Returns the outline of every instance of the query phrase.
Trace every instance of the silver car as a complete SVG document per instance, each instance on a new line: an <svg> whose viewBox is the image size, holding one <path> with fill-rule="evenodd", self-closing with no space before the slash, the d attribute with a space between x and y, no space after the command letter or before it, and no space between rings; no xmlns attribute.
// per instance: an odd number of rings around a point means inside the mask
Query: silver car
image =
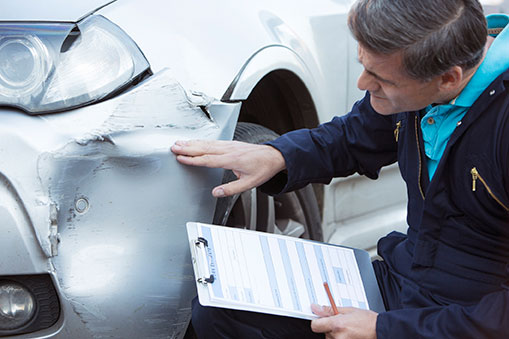
<svg viewBox="0 0 509 339"><path fill-rule="evenodd" d="M169 147L178 139L218 139L263 142L289 130L316 126L336 114L343 114L361 94L354 88L359 67L356 61L356 47L346 28L346 16L352 0L276 1L197 1L129 0L47 1L21 0L1 3L0 9L0 336L31 338L182 338L190 319L190 302L196 293L185 228L186 221L210 222L336 242L373 250L378 237L394 227L405 228L405 194L397 169L391 166L376 185L366 185L364 178L336 179L329 187L313 186L274 199L255 189L234 197L216 201L209 192L223 180L231 180L233 174L216 169L190 168L177 163Z"/></svg>

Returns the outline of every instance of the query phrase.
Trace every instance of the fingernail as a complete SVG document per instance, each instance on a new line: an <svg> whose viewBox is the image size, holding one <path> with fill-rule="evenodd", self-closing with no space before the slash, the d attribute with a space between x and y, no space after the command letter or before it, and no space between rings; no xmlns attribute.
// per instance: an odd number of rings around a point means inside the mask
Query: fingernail
<svg viewBox="0 0 509 339"><path fill-rule="evenodd" d="M182 150L182 148L179 144L175 143L172 147L173 150L178 150L176 151Z"/></svg>
<svg viewBox="0 0 509 339"><path fill-rule="evenodd" d="M224 197L225 195L225 193L223 188L219 188L217 189L213 192L215 197Z"/></svg>

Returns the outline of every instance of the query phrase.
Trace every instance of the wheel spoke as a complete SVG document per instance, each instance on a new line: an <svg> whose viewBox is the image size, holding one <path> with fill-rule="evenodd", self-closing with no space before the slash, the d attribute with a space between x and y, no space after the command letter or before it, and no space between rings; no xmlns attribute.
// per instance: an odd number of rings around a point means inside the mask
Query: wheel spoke
<svg viewBox="0 0 509 339"><path fill-rule="evenodd" d="M266 215L267 231L270 233L274 233L279 234L278 230L279 230L276 224L275 211L274 198L271 196L267 196L267 203L266 208L267 210Z"/></svg>
<svg viewBox="0 0 509 339"><path fill-rule="evenodd" d="M302 224L292 219L277 219L276 222L277 227L275 228L279 229L279 234L280 234L286 235L294 237L299 237L305 233L305 226Z"/></svg>
<svg viewBox="0 0 509 339"><path fill-rule="evenodd" d="M230 218L231 213L240 196L240 194L236 194L232 196L228 201L224 215L221 216L220 223L222 225L226 225L227 223ZM229 199L227 198L219 198L222 199Z"/></svg>
<svg viewBox="0 0 509 339"><path fill-rule="evenodd" d="M277 228L275 224L276 213L275 210L275 202L273 197L263 193L259 192L257 194L257 209L256 213L257 217L257 230L264 231L270 233L277 233Z"/></svg>
<svg viewBox="0 0 509 339"><path fill-rule="evenodd" d="M241 193L240 199L242 207L244 214L244 224L246 228L252 230L256 230L257 220L257 194L256 189L252 189Z"/></svg>

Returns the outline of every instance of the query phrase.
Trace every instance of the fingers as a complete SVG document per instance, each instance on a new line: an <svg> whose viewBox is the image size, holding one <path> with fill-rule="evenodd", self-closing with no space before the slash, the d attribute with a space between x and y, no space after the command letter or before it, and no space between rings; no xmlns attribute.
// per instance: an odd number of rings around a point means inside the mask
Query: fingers
<svg viewBox="0 0 509 339"><path fill-rule="evenodd" d="M236 157L243 149L247 144L240 142L232 141L210 140L191 140L187 141L176 141L174 145L170 148L172 152L177 155L177 160L181 163L187 165L208 167L211 168L220 168L231 169L235 164Z"/></svg>
<svg viewBox="0 0 509 339"><path fill-rule="evenodd" d="M311 325L312 331L318 333L326 333L332 331L334 323L333 319L334 313L332 307L327 306L323 306L315 304L311 304L311 308L314 313L321 318L312 320Z"/></svg>
<svg viewBox="0 0 509 339"><path fill-rule="evenodd" d="M233 195L241 193L258 186L262 181L256 179L260 178L253 176L242 176L238 179L219 186L213 189L212 193L214 197L224 197Z"/></svg>
<svg viewBox="0 0 509 339"><path fill-rule="evenodd" d="M212 195L217 198L225 197L233 194L226 194L224 190L224 187L220 186L217 187L215 187L212 191Z"/></svg>
<svg viewBox="0 0 509 339"><path fill-rule="evenodd" d="M331 332L337 329L338 325L337 323L339 319L338 320L338 316L328 316L330 317L325 317L312 320L311 324L311 328L313 332L318 333L326 333Z"/></svg>
<svg viewBox="0 0 509 339"><path fill-rule="evenodd" d="M319 319L314 319L311 324L313 332L320 333L325 333L336 330L338 329L341 322L341 317L334 314L332 307L328 306L323 306L315 304L311 304L311 308L314 313L320 317ZM338 307L339 314L344 315L352 312L356 309L349 307Z"/></svg>
<svg viewBox="0 0 509 339"><path fill-rule="evenodd" d="M215 188L212 193L215 197L224 197L243 192L264 183L276 174L286 168L285 160L282 155L277 149L267 145L252 144L235 141L219 141L193 140L191 141L177 141L171 148L172 152L176 154L177 161L186 165L199 166L213 168L222 168L232 170L239 179Z"/></svg>
<svg viewBox="0 0 509 339"><path fill-rule="evenodd" d="M237 142L232 141L210 140L190 140L186 141L182 140L178 140L171 148L172 152L178 155L195 156L200 156L206 154L223 154L231 149Z"/></svg>
<svg viewBox="0 0 509 339"><path fill-rule="evenodd" d="M234 185L232 184L237 183L241 180L235 180L235 181L216 187L212 190L212 195L217 198L225 197L244 192L245 191L252 188L244 185Z"/></svg>
<svg viewBox="0 0 509 339"><path fill-rule="evenodd" d="M351 307L343 307L338 309L340 313L334 316L327 316L312 320L311 325L312 331L318 333L326 333L326 337L343 338L349 338L353 337L362 338L376 338L376 325L378 313L369 310L365 310ZM318 307L318 312L322 311L326 313L326 310L320 310Z"/></svg>
<svg viewBox="0 0 509 339"><path fill-rule="evenodd" d="M186 165L199 166L213 168L220 168L231 169L234 164L229 157L214 155L186 156L188 155L177 155L177 161L181 163Z"/></svg>
<svg viewBox="0 0 509 339"><path fill-rule="evenodd" d="M312 303L311 308L313 312L314 313L320 317L324 317L333 316L334 314L332 308L328 306L323 306L315 304L313 304Z"/></svg>

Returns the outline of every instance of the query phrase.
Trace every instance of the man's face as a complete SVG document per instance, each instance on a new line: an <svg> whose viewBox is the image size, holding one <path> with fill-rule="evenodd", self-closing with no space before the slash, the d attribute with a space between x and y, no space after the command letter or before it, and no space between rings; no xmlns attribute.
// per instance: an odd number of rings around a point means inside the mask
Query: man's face
<svg viewBox="0 0 509 339"><path fill-rule="evenodd" d="M366 90L370 92L371 97L370 101L373 108L380 114L387 115L407 111L413 111L422 109L429 105L438 101L440 97L439 84L439 77L433 79L425 82L413 79L404 73L401 53L397 52L389 55L375 54L370 52L359 45L358 52L358 58L360 63L364 66L364 70L358 80L358 88L362 90Z"/></svg>

